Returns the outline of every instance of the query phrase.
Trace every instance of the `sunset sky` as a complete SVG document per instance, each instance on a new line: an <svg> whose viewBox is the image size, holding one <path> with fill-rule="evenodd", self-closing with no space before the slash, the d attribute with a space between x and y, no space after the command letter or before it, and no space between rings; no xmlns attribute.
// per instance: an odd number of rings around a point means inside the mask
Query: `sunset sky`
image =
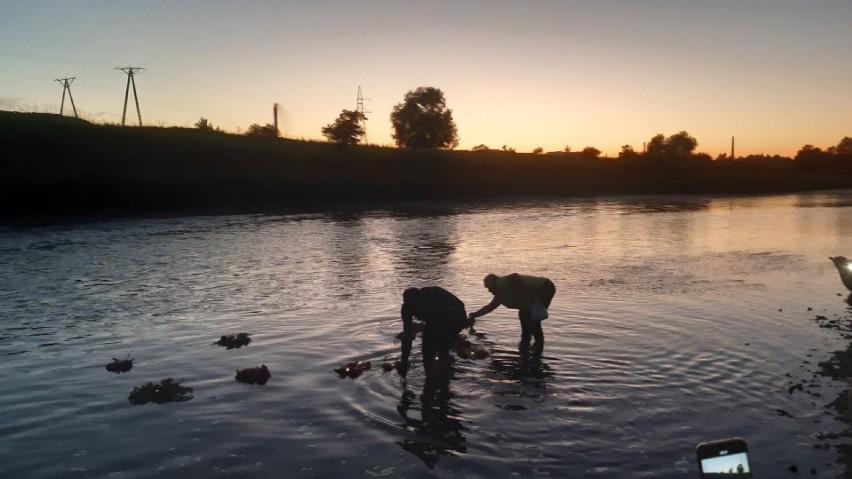
<svg viewBox="0 0 852 479"><path fill-rule="evenodd" d="M359 85L367 99L369 143L392 145L390 112L408 91L424 85L442 89L453 112L463 150L482 143L496 149L506 145L524 153L540 146L546 151L593 146L612 156L626 143L638 149L656 133L670 135L684 129L699 140L698 150L714 155L727 152L735 135L738 155L757 153L792 155L806 143L825 148L852 134L852 1L761 0L757 1L627 0L471 0L139 1L91 0L0 0L0 110L58 112L63 89L55 78L76 77L71 89L80 115L96 122L120 122L127 76L115 67L134 66L147 68L136 77L144 124L190 127L202 116L226 131L244 131L251 123L271 123L273 103L281 103L280 125L285 138L323 139L319 130L336 118L342 109L354 109Z"/></svg>

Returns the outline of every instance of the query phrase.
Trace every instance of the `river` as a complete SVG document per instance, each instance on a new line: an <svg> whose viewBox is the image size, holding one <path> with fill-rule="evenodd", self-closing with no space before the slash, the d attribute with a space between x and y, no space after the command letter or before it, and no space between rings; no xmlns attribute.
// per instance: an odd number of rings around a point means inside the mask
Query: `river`
<svg viewBox="0 0 852 479"><path fill-rule="evenodd" d="M850 319L847 292L827 256L852 255L852 191L754 197L652 196L487 204L408 204L385 210L342 209L328 214L226 216L119 220L0 230L0 476L33 478L252 477L465 477L636 478L697 477L694 449L699 442L733 436L746 438L756 477L785 477L791 465L831 478L844 474L836 449L846 428L826 406L845 388L842 382L814 375L818 363L846 345L838 332L820 327L815 317ZM401 292L407 287L439 285L457 294L472 312L492 299L481 280L486 273L547 275L558 287L544 327L544 354L520 354L517 312L502 307L480 319L468 338L491 352L486 359L457 358L447 392L433 395L426 391L418 341L407 380L378 366L399 354ZM134 406L127 396L137 386L170 377L193 389L191 401ZM235 382L235 370L263 364L272 372L268 383L262 386ZM374 366L358 378L341 378L332 370L352 360L371 360ZM221 335L250 332L251 344L230 350L213 344ZM107 362L132 357L135 367L124 375L107 372Z"/></svg>

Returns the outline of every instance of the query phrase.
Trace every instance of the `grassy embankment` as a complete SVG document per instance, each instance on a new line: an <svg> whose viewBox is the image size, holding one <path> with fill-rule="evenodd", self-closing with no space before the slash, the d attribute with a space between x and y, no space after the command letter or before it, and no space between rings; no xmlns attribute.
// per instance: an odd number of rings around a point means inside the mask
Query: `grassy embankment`
<svg viewBox="0 0 852 479"><path fill-rule="evenodd" d="M343 148L329 143L253 137L180 128L104 126L55 115L0 112L0 141L4 151L0 165L0 218L11 218L143 214L236 213L314 209L345 201L384 204L406 200L460 200L529 197L656 193L763 193L852 187L852 169L844 168L844 172L803 170L790 160L768 165L742 162L710 162L595 159L574 155L538 155L502 152L430 151L377 147Z"/></svg>

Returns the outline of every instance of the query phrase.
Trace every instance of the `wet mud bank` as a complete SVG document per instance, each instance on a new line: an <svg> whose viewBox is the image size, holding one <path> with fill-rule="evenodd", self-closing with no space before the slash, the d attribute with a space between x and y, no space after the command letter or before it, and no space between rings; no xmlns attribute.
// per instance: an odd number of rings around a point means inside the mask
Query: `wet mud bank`
<svg viewBox="0 0 852 479"><path fill-rule="evenodd" d="M852 294L837 293L838 299L843 301L848 307L844 312L830 314L823 311L810 317L819 327L836 333L846 344L845 349L832 352L828 358L815 363L811 360L804 360L805 370L811 371L811 377L786 381L788 395L805 394L809 396L813 405L824 407L825 415L831 417L834 426L840 423L839 432L835 426L831 432L819 431L813 434L813 448L818 449L830 449L837 453L837 463L841 465L844 471L844 477L852 477ZM818 469L791 461L790 470L810 471L813 475L819 473ZM786 411L778 410L778 415L790 415ZM823 422L815 418L814 423L819 424Z"/></svg>

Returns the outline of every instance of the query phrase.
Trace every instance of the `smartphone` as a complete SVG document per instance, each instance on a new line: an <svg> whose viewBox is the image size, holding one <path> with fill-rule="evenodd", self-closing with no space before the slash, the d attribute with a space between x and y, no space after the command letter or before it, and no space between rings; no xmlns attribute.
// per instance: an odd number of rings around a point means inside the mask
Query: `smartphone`
<svg viewBox="0 0 852 479"><path fill-rule="evenodd" d="M699 468L700 478L714 478L719 479L734 478L741 479L745 478L752 479L752 475L748 458L748 450L746 441L741 438L728 439L708 442L699 444L696 448L696 452Z"/></svg>

